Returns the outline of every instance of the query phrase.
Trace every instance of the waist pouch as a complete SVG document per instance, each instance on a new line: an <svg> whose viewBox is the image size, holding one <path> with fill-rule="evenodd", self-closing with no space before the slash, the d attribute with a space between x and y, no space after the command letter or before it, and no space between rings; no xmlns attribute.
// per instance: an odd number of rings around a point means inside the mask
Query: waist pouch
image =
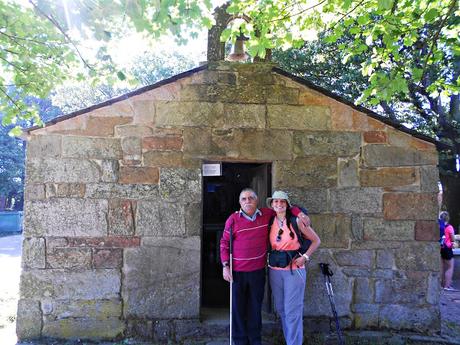
<svg viewBox="0 0 460 345"><path fill-rule="evenodd" d="M282 268L287 267L296 256L298 256L298 252L297 250L287 251L283 251L271 250L268 257L269 259L269 266L274 267L278 267Z"/></svg>

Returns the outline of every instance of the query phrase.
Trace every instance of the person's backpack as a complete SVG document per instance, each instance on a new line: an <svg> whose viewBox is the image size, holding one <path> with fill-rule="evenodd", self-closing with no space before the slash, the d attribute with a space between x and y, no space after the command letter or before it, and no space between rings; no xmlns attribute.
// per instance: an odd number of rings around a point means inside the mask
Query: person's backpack
<svg viewBox="0 0 460 345"><path fill-rule="evenodd" d="M296 219L296 217L292 215L290 219L290 223L291 223L298 239L300 246L299 250L297 251L302 254L306 253L306 252L311 244L311 240L304 238L301 232L298 227ZM274 216L270 218L270 219L268 227L270 229L274 221L275 217L276 216ZM308 211L304 208L296 205L303 213L308 214Z"/></svg>
<svg viewBox="0 0 460 345"><path fill-rule="evenodd" d="M443 247L445 246L445 228L447 224L442 220L440 218L438 221L439 225L439 229L440 233L439 242L442 248Z"/></svg>

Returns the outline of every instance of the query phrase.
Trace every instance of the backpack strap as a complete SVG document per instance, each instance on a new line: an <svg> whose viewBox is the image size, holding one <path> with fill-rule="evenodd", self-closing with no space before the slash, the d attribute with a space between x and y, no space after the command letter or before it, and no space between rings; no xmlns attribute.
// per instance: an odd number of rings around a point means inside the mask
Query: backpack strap
<svg viewBox="0 0 460 345"><path fill-rule="evenodd" d="M297 217L293 216L292 218L291 216L291 223L297 236L300 246L299 251L301 255L305 254L311 244L311 240L304 238L301 232L298 227L297 221Z"/></svg>
<svg viewBox="0 0 460 345"><path fill-rule="evenodd" d="M276 216L271 216L268 224L268 236L269 234L268 239L268 251L271 251L272 249L270 241L270 234L271 228L273 224L275 217Z"/></svg>

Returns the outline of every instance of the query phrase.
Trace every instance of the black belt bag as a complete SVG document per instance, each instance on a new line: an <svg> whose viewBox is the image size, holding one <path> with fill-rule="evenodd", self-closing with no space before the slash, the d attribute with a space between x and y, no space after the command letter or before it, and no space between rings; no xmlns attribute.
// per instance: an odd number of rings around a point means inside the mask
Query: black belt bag
<svg viewBox="0 0 460 345"><path fill-rule="evenodd" d="M271 250L268 255L269 259L269 266L274 267L278 267L282 268L287 267L296 256L298 256L298 251L294 250L290 251L283 251Z"/></svg>

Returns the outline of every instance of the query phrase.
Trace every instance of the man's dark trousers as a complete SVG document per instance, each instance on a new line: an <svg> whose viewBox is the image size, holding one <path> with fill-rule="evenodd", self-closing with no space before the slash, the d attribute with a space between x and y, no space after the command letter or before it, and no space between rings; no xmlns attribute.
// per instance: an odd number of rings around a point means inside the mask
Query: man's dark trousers
<svg viewBox="0 0 460 345"><path fill-rule="evenodd" d="M233 330L233 340L235 345L261 345L261 330L262 326L261 313L261 309L264 296L265 278L265 268L260 270L249 272L233 272L233 280L232 301L233 308L232 312Z"/></svg>

